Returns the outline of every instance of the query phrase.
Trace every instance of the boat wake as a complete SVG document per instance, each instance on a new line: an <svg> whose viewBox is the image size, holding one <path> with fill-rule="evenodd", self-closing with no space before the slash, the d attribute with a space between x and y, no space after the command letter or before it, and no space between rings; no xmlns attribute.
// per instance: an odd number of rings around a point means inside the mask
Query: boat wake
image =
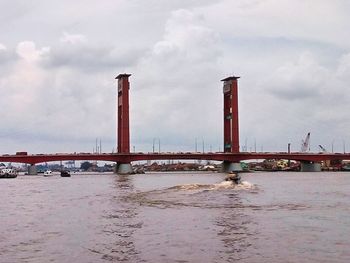
<svg viewBox="0 0 350 263"><path fill-rule="evenodd" d="M243 190L247 190L256 189L256 186L246 181L242 181L241 183L237 184L231 181L224 181L219 183L213 184L189 184L179 185L168 188L168 190L181 190L185 191L198 190L208 190L210 191L215 190L226 189Z"/></svg>
<svg viewBox="0 0 350 263"><path fill-rule="evenodd" d="M200 184L196 183L192 184L186 184L178 185L163 189L159 189L143 192L137 192L126 196L125 201L131 201L143 206L148 206L160 208L179 207L198 207L211 209L212 208L242 208L239 192L244 192L255 193L259 190L257 186L246 181L242 181L241 183L237 184L232 181L223 181L223 182L212 184Z"/></svg>
<svg viewBox="0 0 350 263"><path fill-rule="evenodd" d="M239 192L245 191L250 193L254 193L259 190L257 186L246 181L242 181L241 183L237 184L232 181L223 181L223 182L212 184L188 184L178 185L163 189L160 189L143 192L138 192L131 194L126 197L125 201L131 201L143 206L148 206L160 208L179 207L198 207L211 209L212 208L242 208Z"/></svg>

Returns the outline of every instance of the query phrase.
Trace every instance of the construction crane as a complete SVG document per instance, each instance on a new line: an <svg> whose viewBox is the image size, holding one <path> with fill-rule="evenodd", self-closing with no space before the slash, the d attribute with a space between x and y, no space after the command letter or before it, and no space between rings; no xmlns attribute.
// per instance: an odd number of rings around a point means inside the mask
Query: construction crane
<svg viewBox="0 0 350 263"><path fill-rule="evenodd" d="M309 132L306 137L305 140L302 140L301 148L301 152L305 152L310 151L310 132Z"/></svg>
<svg viewBox="0 0 350 263"><path fill-rule="evenodd" d="M319 145L319 147L323 153L326 153L328 151L321 145Z"/></svg>

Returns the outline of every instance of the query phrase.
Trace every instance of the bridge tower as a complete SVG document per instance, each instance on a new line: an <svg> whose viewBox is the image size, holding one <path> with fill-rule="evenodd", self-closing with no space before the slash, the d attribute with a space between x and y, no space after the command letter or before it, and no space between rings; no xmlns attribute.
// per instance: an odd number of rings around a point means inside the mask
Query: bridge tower
<svg viewBox="0 0 350 263"><path fill-rule="evenodd" d="M130 90L129 78L132 74L120 74L114 79L117 79L117 152L120 153L126 153L126 154L130 153L130 141L129 118L129 88ZM116 172L122 174L127 174L132 172L131 163L118 163Z"/></svg>
<svg viewBox="0 0 350 263"><path fill-rule="evenodd" d="M224 104L223 108L224 120L224 152L231 153L239 153L239 130L238 107L238 81L237 81L240 77L235 76L231 76L221 80L223 83L223 90ZM231 163L223 162L223 171L227 172L234 171L238 171L242 170L240 163Z"/></svg>
<svg viewBox="0 0 350 263"><path fill-rule="evenodd" d="M129 120L129 88L130 90L129 78L132 74L120 74L116 77L117 81L117 153L130 153L130 141Z"/></svg>
<svg viewBox="0 0 350 263"><path fill-rule="evenodd" d="M239 153L239 132L238 109L238 88L237 81L239 77L232 76L226 78L221 81L223 81L224 107L224 152Z"/></svg>

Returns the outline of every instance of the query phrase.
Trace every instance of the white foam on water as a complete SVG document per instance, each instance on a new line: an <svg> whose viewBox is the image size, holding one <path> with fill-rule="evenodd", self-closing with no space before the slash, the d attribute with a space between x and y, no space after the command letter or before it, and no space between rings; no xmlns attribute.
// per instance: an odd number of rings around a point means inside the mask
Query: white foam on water
<svg viewBox="0 0 350 263"><path fill-rule="evenodd" d="M185 184L183 185L179 185L172 187L171 187L167 189L184 190L191 190L206 189L211 187L211 185L203 184Z"/></svg>
<svg viewBox="0 0 350 263"><path fill-rule="evenodd" d="M254 189L257 187L253 184L247 181L242 181L240 184L236 185L236 188L245 190Z"/></svg>
<svg viewBox="0 0 350 263"><path fill-rule="evenodd" d="M223 189L228 189L233 188L237 185L234 182L230 181L223 181L223 182L215 184L212 185L212 190Z"/></svg>
<svg viewBox="0 0 350 263"><path fill-rule="evenodd" d="M178 185L170 188L168 189L183 190L210 190L229 189L245 190L254 189L255 185L245 181L240 182L242 183L236 184L232 181L224 181L216 184L190 184Z"/></svg>

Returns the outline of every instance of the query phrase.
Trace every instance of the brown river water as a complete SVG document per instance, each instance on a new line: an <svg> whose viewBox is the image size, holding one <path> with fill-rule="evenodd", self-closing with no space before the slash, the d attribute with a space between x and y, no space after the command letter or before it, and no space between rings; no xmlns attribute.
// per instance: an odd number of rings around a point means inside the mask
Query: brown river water
<svg viewBox="0 0 350 263"><path fill-rule="evenodd" d="M211 173L151 173L142 175L122 176L111 174L73 174L71 178L62 178L58 175L50 177L36 176L20 176L15 179L0 179L0 262L150 262L345 262L350 262L350 173L265 173L243 174L243 184L236 186L224 181L225 174Z"/></svg>

